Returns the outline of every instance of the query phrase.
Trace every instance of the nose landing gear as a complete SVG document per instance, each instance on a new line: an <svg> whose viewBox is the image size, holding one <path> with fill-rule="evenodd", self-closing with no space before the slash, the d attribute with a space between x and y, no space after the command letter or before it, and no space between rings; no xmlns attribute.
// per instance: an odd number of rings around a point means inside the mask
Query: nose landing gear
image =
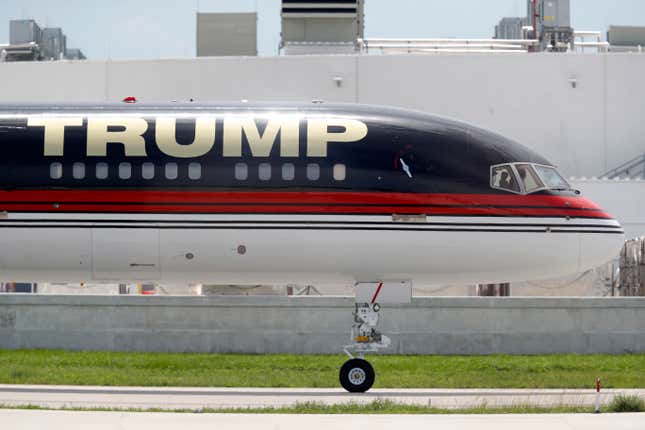
<svg viewBox="0 0 645 430"><path fill-rule="evenodd" d="M351 358L344 363L339 372L339 378L341 386L350 392L357 393L365 392L371 388L375 379L375 373L371 364L363 358L366 353L376 352L380 349L387 348L391 343L390 339L376 330L379 318L380 305L376 303L355 303L354 320L351 331L351 335L354 343L347 345L342 349Z"/></svg>
<svg viewBox="0 0 645 430"><path fill-rule="evenodd" d="M375 379L375 373L371 364L363 358L365 354L377 352L390 346L391 342L390 338L382 334L376 329L379 321L380 303L395 304L411 304L412 281L382 281L368 283L356 283L355 288L355 306L353 314L354 321L351 327L351 335L352 343L343 347L343 351L349 356L349 360L342 365L339 374L340 385L348 391L354 393L360 393L365 392L371 388Z"/></svg>

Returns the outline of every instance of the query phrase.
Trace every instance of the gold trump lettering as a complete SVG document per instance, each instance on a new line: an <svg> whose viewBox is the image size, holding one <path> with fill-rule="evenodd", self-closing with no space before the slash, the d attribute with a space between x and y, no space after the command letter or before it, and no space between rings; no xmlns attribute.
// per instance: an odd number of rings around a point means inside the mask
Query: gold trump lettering
<svg viewBox="0 0 645 430"><path fill-rule="evenodd" d="M353 142L358 141L366 137L368 130L367 125L363 122L358 120L341 118L313 118L308 120L307 129L307 157L326 157L328 143L333 142ZM330 132L328 127L337 127L344 129L340 132Z"/></svg>
<svg viewBox="0 0 645 430"><path fill-rule="evenodd" d="M107 156L107 143L118 143L124 146L124 152L126 157L137 156L146 156L145 140L143 136L149 126L147 122L144 118L129 117L115 118L93 117L89 117L87 127L87 156ZM122 130L109 130L110 127L115 128L121 128Z"/></svg>
<svg viewBox="0 0 645 430"><path fill-rule="evenodd" d="M260 133L255 119L250 117L229 117L224 119L223 154L224 157L240 157L242 154L242 132L245 135L252 155L254 157L268 157L272 149L279 131L280 133L280 155L283 157L297 157L299 153L299 118L290 118L268 119L263 135Z"/></svg>
<svg viewBox="0 0 645 430"><path fill-rule="evenodd" d="M65 127L72 126L83 126L83 117L28 117L28 127L44 127L44 156L63 156L64 152L64 137Z"/></svg>
<svg viewBox="0 0 645 430"><path fill-rule="evenodd" d="M179 144L176 139L176 119L171 117L157 117L155 123L155 135L156 143L160 150L169 156L179 158L191 158L203 156L211 150L215 142L215 138L216 124L215 117L209 116L200 116L195 118L195 128L194 139L191 144Z"/></svg>
<svg viewBox="0 0 645 430"><path fill-rule="evenodd" d="M269 157L278 139L280 157L298 157L300 142L300 118L296 116L277 116L264 119L266 124L262 132L258 126L258 118L247 116L228 116L223 118L222 156L227 157L242 157L242 142L246 141L252 157ZM88 116L87 121L87 156L96 157L106 156L108 143L122 145L126 157L147 157L145 135L148 128L148 121L141 117L128 116L120 117ZM154 140L159 150L170 157L179 158L192 158L204 156L211 151L216 142L216 116L204 115L194 117L194 137L191 143L181 144L177 141L177 118L170 116L161 116L154 118L155 126ZM364 122L355 119L334 117L313 117L306 120L306 157L327 157L329 143L344 143L361 141L367 136L368 128ZM44 127L44 156L64 156L65 131L67 127L78 127L83 125L83 117L55 117L36 116L28 118L28 127Z"/></svg>

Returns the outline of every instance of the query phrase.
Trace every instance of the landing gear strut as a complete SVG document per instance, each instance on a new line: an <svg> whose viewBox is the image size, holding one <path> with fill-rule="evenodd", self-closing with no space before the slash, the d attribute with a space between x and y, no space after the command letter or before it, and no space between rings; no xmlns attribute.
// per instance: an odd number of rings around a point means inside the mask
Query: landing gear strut
<svg viewBox="0 0 645 430"><path fill-rule="evenodd" d="M355 303L354 320L351 330L353 344L347 345L342 349L351 358L344 363L340 370L339 375L340 384L349 392L358 393L365 392L371 388L375 379L375 372L370 363L364 359L364 354L387 348L391 343L390 339L376 330L379 318L380 304L373 302Z"/></svg>

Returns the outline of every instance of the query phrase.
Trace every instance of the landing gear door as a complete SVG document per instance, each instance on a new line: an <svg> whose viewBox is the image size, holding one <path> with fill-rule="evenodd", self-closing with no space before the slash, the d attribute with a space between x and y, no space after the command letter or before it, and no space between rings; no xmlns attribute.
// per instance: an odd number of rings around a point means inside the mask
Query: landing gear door
<svg viewBox="0 0 645 430"><path fill-rule="evenodd" d="M160 276L159 255L159 229L93 229L92 238L93 271L94 279L101 280L158 280Z"/></svg>
<svg viewBox="0 0 645 430"><path fill-rule="evenodd" d="M411 281L382 281L377 282L360 282L355 285L356 301L358 303L400 304L407 304L411 303L412 285Z"/></svg>

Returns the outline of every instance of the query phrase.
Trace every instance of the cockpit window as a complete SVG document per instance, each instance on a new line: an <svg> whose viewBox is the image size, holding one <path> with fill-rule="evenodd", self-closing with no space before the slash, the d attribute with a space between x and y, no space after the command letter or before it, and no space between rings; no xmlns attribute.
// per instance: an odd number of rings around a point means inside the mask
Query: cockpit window
<svg viewBox="0 0 645 430"><path fill-rule="evenodd" d="M569 190L571 187L556 170L554 167L530 163L507 163L509 164L496 165L491 167L491 187L517 193L528 194L541 190Z"/></svg>
<svg viewBox="0 0 645 430"><path fill-rule="evenodd" d="M521 191L512 168L510 165L501 165L497 166L493 166L491 170L491 187L509 191L518 193Z"/></svg>
<svg viewBox="0 0 645 430"><path fill-rule="evenodd" d="M544 185L535 171L532 165L528 164L515 164L516 168L523 186L525 193L530 193L546 187Z"/></svg>
<svg viewBox="0 0 645 430"><path fill-rule="evenodd" d="M534 165L535 169L545 184L547 188L555 190L568 190L572 188L563 177L559 174L555 168L546 166L538 165Z"/></svg>

